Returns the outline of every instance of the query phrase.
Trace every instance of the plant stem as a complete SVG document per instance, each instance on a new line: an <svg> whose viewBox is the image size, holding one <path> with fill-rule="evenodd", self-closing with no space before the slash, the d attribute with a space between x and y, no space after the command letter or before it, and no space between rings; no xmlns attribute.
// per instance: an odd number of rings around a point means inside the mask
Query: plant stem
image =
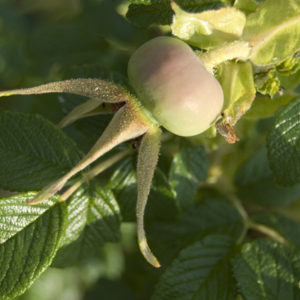
<svg viewBox="0 0 300 300"><path fill-rule="evenodd" d="M274 240L280 243L287 245L289 245L288 241L281 235L275 230L269 227L262 224L254 223L256 222L249 221L248 226L249 229L253 229L262 233L270 237Z"/></svg>
<svg viewBox="0 0 300 300"><path fill-rule="evenodd" d="M68 188L68 190L61 195L61 201L66 201L82 184L90 180L104 171L123 158L133 152L131 151L133 150L126 150L122 152L120 152L106 160L106 161L102 162L93 168L89 171L85 173L83 177L72 185L72 186Z"/></svg>
<svg viewBox="0 0 300 300"><path fill-rule="evenodd" d="M243 220L243 229L241 234L238 239L236 243L240 245L243 241L248 231L249 227L249 218L248 214L240 201L235 195L231 194L229 198L233 205L237 210L240 214Z"/></svg>
<svg viewBox="0 0 300 300"><path fill-rule="evenodd" d="M228 60L237 59L241 60L245 60L249 57L251 49L248 42L240 41L235 41L215 48L204 53L196 52L196 53L200 58L202 62L206 68L209 72L213 73L214 68L218 65Z"/></svg>

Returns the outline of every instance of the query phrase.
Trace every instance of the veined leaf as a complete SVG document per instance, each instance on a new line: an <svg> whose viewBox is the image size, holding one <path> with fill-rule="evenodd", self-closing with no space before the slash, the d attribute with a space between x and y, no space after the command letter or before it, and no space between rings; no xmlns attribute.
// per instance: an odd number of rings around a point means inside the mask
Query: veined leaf
<svg viewBox="0 0 300 300"><path fill-rule="evenodd" d="M300 254L291 253L288 248L282 245L262 240L257 240L253 242L244 244L241 251L241 254L233 260L234 272L236 279L238 282L243 297L247 299L264 300L299 299L300 293L299 281L300 261Z"/></svg>
<svg viewBox="0 0 300 300"><path fill-rule="evenodd" d="M65 204L56 204L38 217L37 219L25 225L22 230L0 245L0 299L11 299L21 294L31 286L31 285L51 263L54 257L64 235L65 219ZM18 195L15 201L21 201ZM25 207L21 205L21 211ZM11 199L12 202L14 195Z"/></svg>
<svg viewBox="0 0 300 300"><path fill-rule="evenodd" d="M221 65L219 72L217 76L222 86L224 94L224 106L223 110L225 122L233 125L240 119L243 114L249 110L255 97L256 91L255 89L251 64L248 62L244 62L236 63L232 62L228 62Z"/></svg>
<svg viewBox="0 0 300 300"><path fill-rule="evenodd" d="M199 13L190 13L183 11L180 7L173 3L172 7L175 13L171 27L173 35L178 37L193 45L203 49L210 49L226 42L230 42L236 40L241 36L246 20L245 15L237 9L232 7L224 8L217 10L210 10Z"/></svg>
<svg viewBox="0 0 300 300"><path fill-rule="evenodd" d="M204 150L202 147L196 146L186 143L181 146L179 151L173 158L169 175L169 179L172 186L176 192L176 198L182 208L186 207L194 202L198 187L199 183L204 180L207 176L208 168L208 159Z"/></svg>
<svg viewBox="0 0 300 300"><path fill-rule="evenodd" d="M235 282L231 270L230 260L234 252L234 242L230 237L221 235L210 235L182 250L176 258L161 277L159 282L156 287L152 300L174 300L215 299L222 300L233 299L235 294Z"/></svg>
<svg viewBox="0 0 300 300"><path fill-rule="evenodd" d="M267 138L267 143L268 155L271 169L272 169L274 177L278 184L286 186L292 185L300 183L300 97L286 106L277 117L273 126Z"/></svg>
<svg viewBox="0 0 300 300"><path fill-rule="evenodd" d="M212 197L207 197L199 203L192 205L181 214L177 220L173 221L161 221L151 222L147 228L149 233L148 238L152 247L157 253L158 257L163 265L168 264L178 253L182 249L188 245L208 235L219 234L230 235L232 239L237 240L241 234L244 228L242 217L229 201L222 198Z"/></svg>
<svg viewBox="0 0 300 300"><path fill-rule="evenodd" d="M244 40L249 41L253 47L251 59L255 64L262 65L274 64L282 61L293 54L300 49L300 4L298 0L276 0L276 6L273 0L266 0L259 4L259 5L254 13L248 16L243 36Z"/></svg>
<svg viewBox="0 0 300 300"><path fill-rule="evenodd" d="M44 118L36 115L5 111L0 114L0 186L5 189L13 191L25 191L39 189L43 187L50 182L60 177L80 160L81 154L74 142L70 139L60 130Z"/></svg>
<svg viewBox="0 0 300 300"><path fill-rule="evenodd" d="M300 196L300 184L293 187L281 187L276 185L272 177L272 172L269 165L266 148L263 148L258 151L243 164L236 174L236 183L238 190L239 197L244 201L256 203L260 205L288 205L298 200Z"/></svg>
<svg viewBox="0 0 300 300"><path fill-rule="evenodd" d="M58 197L53 197L46 202L33 206L28 205L26 202L33 199L36 194L35 192L27 192L29 193L19 194L6 198L0 199L0 244L5 242L9 239L13 237L20 232L27 226L34 222L52 206L57 201Z"/></svg>
<svg viewBox="0 0 300 300"><path fill-rule="evenodd" d="M92 183L91 186L85 186L79 190L68 202L67 206L68 218L65 237L62 242L61 248L55 260L55 266L63 266L72 264L98 252L100 247L106 242L115 242L119 240L120 236L120 214L119 207L111 191L100 186L96 188Z"/></svg>

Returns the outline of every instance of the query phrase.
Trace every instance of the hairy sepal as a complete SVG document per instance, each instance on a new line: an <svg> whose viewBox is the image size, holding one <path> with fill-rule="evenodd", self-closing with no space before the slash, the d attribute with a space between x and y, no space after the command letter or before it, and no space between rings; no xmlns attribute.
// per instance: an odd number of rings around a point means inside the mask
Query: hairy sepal
<svg viewBox="0 0 300 300"><path fill-rule="evenodd" d="M145 133L150 125L145 121L131 104L127 104L119 109L97 142L82 160L71 170L61 178L53 183L47 186L40 192L37 195L29 204L35 204L46 200L60 190L67 182L73 176L91 164L96 160L116 146L128 140L133 139Z"/></svg>
<svg viewBox="0 0 300 300"><path fill-rule="evenodd" d="M62 119L58 125L62 128L63 128L82 118L90 116L95 116L95 115L111 113L113 112L111 107L104 106L104 102L100 100L96 99L89 99L89 100L77 106L72 110Z"/></svg>
<svg viewBox="0 0 300 300"><path fill-rule="evenodd" d="M146 260L152 265L157 268L159 268L160 264L157 259L152 252L147 242L146 236L144 228L144 214L151 185L154 173L157 163L159 154L160 144L161 130L158 128L151 128L144 136L140 145L139 150L137 168L137 184L138 194L136 210L137 220L137 229L138 243L141 251Z"/></svg>
<svg viewBox="0 0 300 300"><path fill-rule="evenodd" d="M58 93L66 93L78 95L96 99L102 102L112 103L123 102L127 102L130 98L129 93L121 86L109 81L99 79L83 78L76 79L72 79L63 81L54 82L30 88L11 90L0 92L0 97L10 96L15 95L31 95L35 94Z"/></svg>

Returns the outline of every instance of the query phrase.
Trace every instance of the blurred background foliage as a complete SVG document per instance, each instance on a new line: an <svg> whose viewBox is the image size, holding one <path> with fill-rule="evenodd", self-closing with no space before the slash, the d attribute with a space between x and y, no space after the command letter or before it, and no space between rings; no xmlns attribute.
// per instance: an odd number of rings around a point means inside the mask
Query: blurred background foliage
<svg viewBox="0 0 300 300"><path fill-rule="evenodd" d="M133 50L150 38L156 36L156 31L152 29L139 29L127 22L124 17L128 5L127 1L117 0L0 0L0 90L30 86L67 78L93 76L117 73L118 80L126 80L127 61ZM95 257L87 259L79 265L64 269L50 268L42 276L26 293L18 298L26 300L45 299L43 300L116 299L130 300L139 299L149 299L158 271L145 263L138 251L135 238L135 225L131 223L123 223L121 228L122 234L122 242L106 244ZM70 96L44 95L43 96L13 97L8 101L1 101L0 110L8 109L25 112L41 114L55 123L59 121L66 111L82 101L79 97ZM78 143L84 151L88 150L104 128L111 117L91 118L80 121L66 130Z"/></svg>

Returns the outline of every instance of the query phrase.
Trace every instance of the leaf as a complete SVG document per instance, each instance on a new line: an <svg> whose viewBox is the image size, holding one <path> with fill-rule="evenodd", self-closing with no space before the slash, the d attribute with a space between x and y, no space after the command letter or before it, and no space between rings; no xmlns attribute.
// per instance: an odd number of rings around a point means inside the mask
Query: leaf
<svg viewBox="0 0 300 300"><path fill-rule="evenodd" d="M176 192L176 199L180 206L184 208L191 204L195 201L195 198L198 188L200 182L204 181L207 176L208 170L208 159L205 152L203 147L195 146L188 143L183 143L178 153L175 154L172 161L169 176L170 183L173 188Z"/></svg>
<svg viewBox="0 0 300 300"><path fill-rule="evenodd" d="M244 117L244 118L249 119L257 119L271 117L274 115L279 108L295 100L297 96L297 94L290 92L286 91L281 95L277 94L272 98L268 97L270 96L257 95L251 107L247 112Z"/></svg>
<svg viewBox="0 0 300 300"><path fill-rule="evenodd" d="M29 192L22 194L17 194L11 197L5 198L0 199L0 244L5 242L9 239L13 237L20 232L27 226L34 222L43 214L49 209L53 206L58 199L57 197L53 198L48 201L35 206L29 206L26 202L32 199L37 194L33 192Z"/></svg>
<svg viewBox="0 0 300 300"><path fill-rule="evenodd" d="M247 299L264 300L270 299L274 300L289 299L299 299L300 294L299 281L299 264L300 256L289 251L289 249L282 245L262 240L257 240L250 243L247 243L243 245L241 252L233 261L234 273L237 280L243 297Z"/></svg>
<svg viewBox="0 0 300 300"><path fill-rule="evenodd" d="M0 291L1 299L11 299L21 294L31 286L31 285L51 263L59 246L64 234L64 228L65 224L64 220L65 210L63 204L56 204L30 223L28 222L26 226L20 231L9 239L4 243L0 245ZM8 201L12 202L15 201L21 204L20 210L24 210L24 206L22 202L22 196L14 196ZM29 193L27 197L32 197ZM28 208L29 212L32 209Z"/></svg>
<svg viewBox="0 0 300 300"><path fill-rule="evenodd" d="M231 62L227 62L221 65L217 76L223 89L224 95L224 101L223 110L225 122L233 125L240 119L243 114L249 110L255 97L256 91L254 85L252 67L249 62L243 62L237 63Z"/></svg>
<svg viewBox="0 0 300 300"><path fill-rule="evenodd" d="M147 27L152 24L160 24L165 25L171 23L173 13L171 9L170 2L169 0L158 0L154 2L150 5L130 4L128 10L126 14L126 18L132 23L137 26L142 27Z"/></svg>
<svg viewBox="0 0 300 300"><path fill-rule="evenodd" d="M272 168L273 175L277 183L284 186L288 186L300 183L300 97L286 106L276 118L273 126L271 129L267 138L267 144L268 154L271 170Z"/></svg>
<svg viewBox="0 0 300 300"><path fill-rule="evenodd" d="M59 267L64 267L73 264L97 253L101 247L107 242L117 242L120 238L120 212L119 207L113 194L111 191L100 186L95 187L93 183L89 186L84 186L84 188L79 189L77 193L68 201L67 206L68 218L65 237L62 242L61 247L55 260L54 266Z"/></svg>
<svg viewBox="0 0 300 300"><path fill-rule="evenodd" d="M177 0L174 2L177 2L184 10L191 11L195 11L210 9L219 7L224 1L216 0ZM161 0L129 0L130 3L134 4L138 4L149 5L154 4L160 1Z"/></svg>
<svg viewBox="0 0 300 300"><path fill-rule="evenodd" d="M226 0L176 0L175 2L184 10L190 12L198 12L215 9L219 8L224 6L227 2Z"/></svg>
<svg viewBox="0 0 300 300"><path fill-rule="evenodd" d="M25 191L39 189L62 175L78 162L81 158L81 154L74 142L70 139L60 130L48 121L40 116L6 111L0 114L0 186L5 189L13 191Z"/></svg>
<svg viewBox="0 0 300 300"><path fill-rule="evenodd" d="M242 217L227 199L214 196L207 196L199 203L192 205L181 214L177 220L165 221L157 221L149 223L149 230L146 223L146 229L148 230L149 234L148 238L152 247L157 253L158 257L163 265L168 264L178 253L182 249L188 245L210 234L222 234L231 236L232 239L238 239L242 232L244 227Z"/></svg>
<svg viewBox="0 0 300 300"><path fill-rule="evenodd" d="M269 165L266 148L262 148L246 161L237 172L235 181L238 188L238 194L241 199L248 202L253 202L262 205L288 205L298 200L300 195L300 184L293 187L280 187L275 184L272 177L272 172Z"/></svg>
<svg viewBox="0 0 300 300"><path fill-rule="evenodd" d="M184 40L194 46L204 49L209 49L215 47L224 43L233 41L237 39L241 36L246 21L245 16L242 12L232 7L224 8L217 10L210 10L199 13L190 13L183 11L180 7L173 3L172 7L175 13L171 27L173 35L174 35Z"/></svg>
<svg viewBox="0 0 300 300"><path fill-rule="evenodd" d="M171 24L174 13L171 7L169 0L130 0L130 4L126 16L128 20L137 26L142 27L147 27L152 24L156 24L165 25ZM183 9L187 11L193 12L197 12L202 11L209 9L215 9L221 7L225 1L219 0L176 0L175 2Z"/></svg>
<svg viewBox="0 0 300 300"><path fill-rule="evenodd" d="M286 217L285 216L278 213L267 212L265 213L260 213L252 217L253 220L258 223L263 224L269 227L273 228L277 231L289 242L295 247L299 248L300 250L300 242L299 238L300 234L300 224L297 223Z"/></svg>
<svg viewBox="0 0 300 300"><path fill-rule="evenodd" d="M251 60L256 64L261 65L266 65L280 62L292 55L300 49L300 41L299 37L300 33L300 2L293 0L277 0L275 6L273 0L266 0L259 4L259 5L254 13L248 16L243 36L244 40L249 41L253 48L251 56Z"/></svg>
<svg viewBox="0 0 300 300"><path fill-rule="evenodd" d="M233 299L235 294L235 282L231 270L230 259L233 254L233 240L227 236L217 235L210 235L182 250L177 257L162 275L155 289L152 300L171 300L214 299Z"/></svg>
<svg viewBox="0 0 300 300"><path fill-rule="evenodd" d="M287 90L293 91L294 90L299 86L300 78L300 71L299 69L296 73L286 76L287 75L278 74L278 76L280 80L281 87Z"/></svg>

